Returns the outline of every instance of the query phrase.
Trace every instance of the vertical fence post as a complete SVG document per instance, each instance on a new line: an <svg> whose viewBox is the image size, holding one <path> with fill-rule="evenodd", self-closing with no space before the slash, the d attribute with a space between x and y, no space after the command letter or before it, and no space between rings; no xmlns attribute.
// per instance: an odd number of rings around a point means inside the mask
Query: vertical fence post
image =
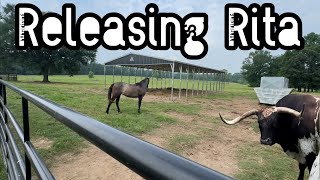
<svg viewBox="0 0 320 180"><path fill-rule="evenodd" d="M168 72L164 71L164 75L165 75L164 79L164 83L165 89L166 91L167 84L166 86L167 82L166 84L167 78L167 73Z"/></svg>
<svg viewBox="0 0 320 180"><path fill-rule="evenodd" d="M7 104L6 89L5 85L2 85L2 95L4 106L8 105ZM4 109L3 107L3 112L5 123L7 123L7 116L4 110Z"/></svg>
<svg viewBox="0 0 320 180"><path fill-rule="evenodd" d="M181 96L182 79L182 66L181 64L179 69L180 71L180 81L179 94L179 100Z"/></svg>
<svg viewBox="0 0 320 180"><path fill-rule="evenodd" d="M200 70L198 70L198 75L197 73L198 79L198 84L197 93L197 97L199 95L200 81Z"/></svg>
<svg viewBox="0 0 320 180"><path fill-rule="evenodd" d="M160 89L162 89L162 71L160 69Z"/></svg>
<svg viewBox="0 0 320 180"><path fill-rule="evenodd" d="M204 94L203 90L204 92L204 72L202 72L202 93L201 91L202 95Z"/></svg>
<svg viewBox="0 0 320 180"><path fill-rule="evenodd" d="M187 73L185 74L187 74L186 85L186 99L188 95L188 86L189 72L189 65L187 69L186 68Z"/></svg>
<svg viewBox="0 0 320 180"><path fill-rule="evenodd" d="M113 84L115 82L114 79L115 67L113 64Z"/></svg>
<svg viewBox="0 0 320 180"><path fill-rule="evenodd" d="M28 103L27 99L26 99L22 97L22 105L23 121L23 125L24 139L24 143L28 141L30 141L29 121ZM25 152L25 156L26 178L27 180L31 179L31 164L29 158L28 158L26 153Z"/></svg>
<svg viewBox="0 0 320 180"><path fill-rule="evenodd" d="M208 94L208 73L206 73L206 97Z"/></svg>
<svg viewBox="0 0 320 180"><path fill-rule="evenodd" d="M209 77L210 87L209 94L212 94L212 73L209 73Z"/></svg>
<svg viewBox="0 0 320 180"><path fill-rule="evenodd" d="M195 69L193 69L192 74L192 79L193 77L192 84L192 98L194 94L194 79L195 73Z"/></svg>
<svg viewBox="0 0 320 180"><path fill-rule="evenodd" d="M128 82L130 85L130 81L131 71L131 67L128 67Z"/></svg>
<svg viewBox="0 0 320 180"><path fill-rule="evenodd" d="M121 81L122 83L123 70L123 66L121 66Z"/></svg>
<svg viewBox="0 0 320 180"><path fill-rule="evenodd" d="M151 77L152 85L152 89L154 89L154 84L153 86L154 80L153 76L154 74L153 68L151 71Z"/></svg>
<svg viewBox="0 0 320 180"><path fill-rule="evenodd" d="M135 69L135 82L136 84L136 80L137 70L137 66Z"/></svg>
<svg viewBox="0 0 320 180"><path fill-rule="evenodd" d="M174 75L175 63L171 64L170 63L171 68L171 72L172 70L171 75L172 82L171 91L171 100L173 100L174 86Z"/></svg>
<svg viewBox="0 0 320 180"><path fill-rule="evenodd" d="M106 90L106 65L104 65L104 84Z"/></svg>

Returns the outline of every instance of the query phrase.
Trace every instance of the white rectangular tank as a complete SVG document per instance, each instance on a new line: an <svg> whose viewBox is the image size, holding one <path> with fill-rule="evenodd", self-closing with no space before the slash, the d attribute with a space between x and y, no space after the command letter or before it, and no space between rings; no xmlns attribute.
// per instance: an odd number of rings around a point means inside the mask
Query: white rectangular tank
<svg viewBox="0 0 320 180"><path fill-rule="evenodd" d="M292 88L288 88L289 82L289 80L287 78L283 77L261 77L260 87L258 87L254 88L255 91L260 103L265 104L274 105L282 98L287 95L291 93L293 89Z"/></svg>

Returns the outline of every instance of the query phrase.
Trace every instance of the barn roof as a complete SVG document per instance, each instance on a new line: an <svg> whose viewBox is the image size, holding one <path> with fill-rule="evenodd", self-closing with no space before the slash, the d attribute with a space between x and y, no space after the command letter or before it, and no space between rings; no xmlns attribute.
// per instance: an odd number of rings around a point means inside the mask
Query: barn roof
<svg viewBox="0 0 320 180"><path fill-rule="evenodd" d="M182 67L182 72L187 72L188 68L191 73L193 69L195 72L208 73L225 73L222 71L218 70L187 63L174 60L170 60L162 58L157 57L153 57L144 55L130 53L125 55L109 61L104 64L107 65L117 65L121 66L134 67L150 69L157 70L167 71L171 71L171 65L174 64L174 71L179 73L180 69L178 68Z"/></svg>

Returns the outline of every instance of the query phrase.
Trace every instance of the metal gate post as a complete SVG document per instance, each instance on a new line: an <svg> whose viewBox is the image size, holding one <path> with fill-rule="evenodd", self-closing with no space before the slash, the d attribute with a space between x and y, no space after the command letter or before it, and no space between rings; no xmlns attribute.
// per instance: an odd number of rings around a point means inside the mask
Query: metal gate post
<svg viewBox="0 0 320 180"><path fill-rule="evenodd" d="M26 99L22 97L22 105L23 121L23 125L24 139L24 143L27 143L25 142L30 141L29 121L28 103L27 99ZM26 178L27 180L31 179L31 164L29 159L26 153L25 154L25 162Z"/></svg>

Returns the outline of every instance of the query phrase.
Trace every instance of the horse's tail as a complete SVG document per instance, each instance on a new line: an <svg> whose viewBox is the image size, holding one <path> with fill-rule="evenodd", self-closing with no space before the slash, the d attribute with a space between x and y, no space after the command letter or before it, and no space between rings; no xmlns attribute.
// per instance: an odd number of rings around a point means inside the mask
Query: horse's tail
<svg viewBox="0 0 320 180"><path fill-rule="evenodd" d="M109 86L108 95L108 100L111 100L112 89L113 89L114 84L111 84L110 88Z"/></svg>

